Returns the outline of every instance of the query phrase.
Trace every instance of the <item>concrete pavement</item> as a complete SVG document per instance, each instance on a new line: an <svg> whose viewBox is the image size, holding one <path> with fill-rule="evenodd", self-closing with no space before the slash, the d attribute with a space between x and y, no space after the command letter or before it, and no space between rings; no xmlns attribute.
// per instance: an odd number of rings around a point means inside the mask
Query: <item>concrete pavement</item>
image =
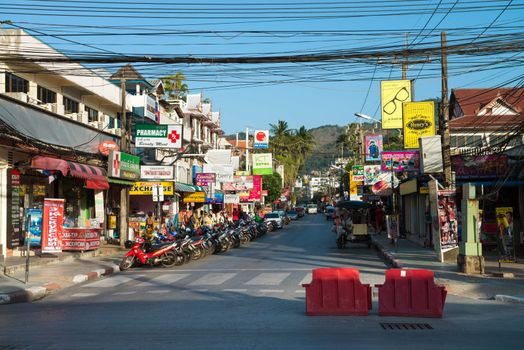
<svg viewBox="0 0 524 350"><path fill-rule="evenodd" d="M499 265L495 257L486 256L484 275L469 275L458 272L456 264L439 262L433 250L429 248L424 248L406 239L399 239L396 245L391 244L385 234L372 234L372 241L379 254L388 265L395 268L429 269L434 271L437 283L445 285L449 293L477 299L493 299L504 302L519 303L524 303L524 263L505 263L501 265L501 272L512 272L515 278L502 278L494 277L495 272L499 272Z"/></svg>

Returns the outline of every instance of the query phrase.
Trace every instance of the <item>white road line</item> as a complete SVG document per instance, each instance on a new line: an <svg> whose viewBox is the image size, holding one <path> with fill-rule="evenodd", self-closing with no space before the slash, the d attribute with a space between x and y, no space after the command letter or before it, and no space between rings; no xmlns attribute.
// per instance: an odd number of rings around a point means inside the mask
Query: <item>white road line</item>
<svg viewBox="0 0 524 350"><path fill-rule="evenodd" d="M307 284L311 283L312 279L312 273L308 273L301 281L299 284L301 287L302 285L303 284Z"/></svg>
<svg viewBox="0 0 524 350"><path fill-rule="evenodd" d="M78 297L80 298L94 296L99 294L97 293L75 293L77 294L73 294L72 297Z"/></svg>
<svg viewBox="0 0 524 350"><path fill-rule="evenodd" d="M222 291L224 292L243 293L247 292L247 289L223 289Z"/></svg>
<svg viewBox="0 0 524 350"><path fill-rule="evenodd" d="M257 276L244 284L248 285L278 285L286 278L291 274L289 273L262 273Z"/></svg>
<svg viewBox="0 0 524 350"><path fill-rule="evenodd" d="M194 292L206 292L210 290L208 289L194 289L190 291Z"/></svg>
<svg viewBox="0 0 524 350"><path fill-rule="evenodd" d="M137 287L142 287L146 286L148 287L160 285L164 286L167 285L171 284L180 280L190 275L188 274L164 274L157 277L153 278L149 281L145 281L141 283L137 284Z"/></svg>
<svg viewBox="0 0 524 350"><path fill-rule="evenodd" d="M258 291L261 293L284 293L284 290L278 290L266 289L262 289Z"/></svg>
<svg viewBox="0 0 524 350"><path fill-rule="evenodd" d="M163 294L171 292L170 290L149 290L151 291L147 291L146 293L153 294Z"/></svg>
<svg viewBox="0 0 524 350"><path fill-rule="evenodd" d="M122 295L131 295L137 293L136 291L124 291L120 292L116 292L112 294L113 296Z"/></svg>
<svg viewBox="0 0 524 350"><path fill-rule="evenodd" d="M303 290L296 290L295 293L305 294L305 289Z"/></svg>
<svg viewBox="0 0 524 350"><path fill-rule="evenodd" d="M89 284L83 285L83 287L89 287L108 288L118 286L118 285L126 283L130 281L144 277L143 275L117 275L115 276L106 278Z"/></svg>
<svg viewBox="0 0 524 350"><path fill-rule="evenodd" d="M189 284L192 285L219 285L223 283L237 275L237 273L209 273L198 279Z"/></svg>

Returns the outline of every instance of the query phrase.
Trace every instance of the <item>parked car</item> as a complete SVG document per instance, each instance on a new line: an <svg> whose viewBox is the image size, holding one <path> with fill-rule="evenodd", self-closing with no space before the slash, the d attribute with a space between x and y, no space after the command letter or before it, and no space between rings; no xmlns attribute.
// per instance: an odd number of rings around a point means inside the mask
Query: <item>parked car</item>
<svg viewBox="0 0 524 350"><path fill-rule="evenodd" d="M332 219L335 212L335 208L332 206L326 206L325 212L324 212L326 216L326 220L328 220Z"/></svg>
<svg viewBox="0 0 524 350"><path fill-rule="evenodd" d="M264 218L265 221L271 221L275 223L278 228L283 228L284 226L284 220L281 215L280 213L276 212L269 212L271 213L267 213Z"/></svg>
<svg viewBox="0 0 524 350"><path fill-rule="evenodd" d="M305 214L305 209L306 208L298 206L300 207L296 207L295 209L296 213L297 211L298 217L303 217Z"/></svg>
<svg viewBox="0 0 524 350"><path fill-rule="evenodd" d="M287 216L292 220L297 220L299 216L298 215L297 211L295 210L291 210L287 212Z"/></svg>
<svg viewBox="0 0 524 350"><path fill-rule="evenodd" d="M285 225L288 225L289 224L291 220L287 214L284 210L279 210L278 212L281 216Z"/></svg>
<svg viewBox="0 0 524 350"><path fill-rule="evenodd" d="M317 214L318 211L317 206L318 205L313 204L309 204L307 207L307 213L310 214Z"/></svg>

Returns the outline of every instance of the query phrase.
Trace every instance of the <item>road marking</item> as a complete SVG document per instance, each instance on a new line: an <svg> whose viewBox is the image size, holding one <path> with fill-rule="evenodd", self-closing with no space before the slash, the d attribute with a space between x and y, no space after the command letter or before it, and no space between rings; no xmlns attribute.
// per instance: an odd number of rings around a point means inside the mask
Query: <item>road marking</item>
<svg viewBox="0 0 524 350"><path fill-rule="evenodd" d="M153 294L163 294L171 292L170 290L149 290L151 291L147 291L146 293Z"/></svg>
<svg viewBox="0 0 524 350"><path fill-rule="evenodd" d="M223 289L223 292L243 293L247 292L247 289Z"/></svg>
<svg viewBox="0 0 524 350"><path fill-rule="evenodd" d="M75 293L77 294L73 294L72 297L78 297L80 298L94 296L98 294L99 293Z"/></svg>
<svg viewBox="0 0 524 350"><path fill-rule="evenodd" d="M223 283L237 275L237 273L209 273L198 279L189 284L192 285L219 285Z"/></svg>
<svg viewBox="0 0 524 350"><path fill-rule="evenodd" d="M190 275L188 274L164 274L149 280L151 281L145 281L141 283L138 284L137 287L142 287L146 286L149 287L157 285L168 285L178 281Z"/></svg>
<svg viewBox="0 0 524 350"><path fill-rule="evenodd" d="M303 284L307 284L311 283L312 277L312 273L308 273L301 281L299 284L301 287L302 285Z"/></svg>
<svg viewBox="0 0 524 350"><path fill-rule="evenodd" d="M304 294L305 292L305 290L296 290L295 293L297 293Z"/></svg>
<svg viewBox="0 0 524 350"><path fill-rule="evenodd" d="M256 277L245 283L245 284L250 285L278 285L286 278L291 274L289 273L261 273Z"/></svg>
<svg viewBox="0 0 524 350"><path fill-rule="evenodd" d="M131 295L137 293L136 291L123 291L121 292L116 292L111 295L117 296L118 295Z"/></svg>
<svg viewBox="0 0 524 350"><path fill-rule="evenodd" d="M258 291L261 293L284 293L284 290L278 290L266 289L262 289Z"/></svg>
<svg viewBox="0 0 524 350"><path fill-rule="evenodd" d="M194 289L190 291L194 292L206 292L210 290L208 289Z"/></svg>
<svg viewBox="0 0 524 350"><path fill-rule="evenodd" d="M144 277L143 275L117 275L112 277L111 277L94 282L89 284L83 285L83 287L89 287L108 288L117 286L128 282L137 279Z"/></svg>

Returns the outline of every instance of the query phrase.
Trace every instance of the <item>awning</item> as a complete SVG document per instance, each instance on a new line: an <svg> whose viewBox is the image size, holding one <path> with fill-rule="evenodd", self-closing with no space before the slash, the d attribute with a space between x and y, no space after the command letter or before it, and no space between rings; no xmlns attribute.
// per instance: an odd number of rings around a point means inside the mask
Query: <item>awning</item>
<svg viewBox="0 0 524 350"><path fill-rule="evenodd" d="M179 182L175 182L175 191L180 192L186 192L191 193L195 192L195 190L194 186L187 184Z"/></svg>
<svg viewBox="0 0 524 350"><path fill-rule="evenodd" d="M111 183L123 185L133 186L136 183L133 181L125 180L113 178L108 178L108 182Z"/></svg>
<svg viewBox="0 0 524 350"><path fill-rule="evenodd" d="M194 192L205 192L205 188L203 186L189 185L191 187L196 191Z"/></svg>
<svg viewBox="0 0 524 350"><path fill-rule="evenodd" d="M50 157L36 156L31 160L31 167L36 169L60 171L65 176L69 176L86 180L86 188L101 190L110 188L106 175L106 171L99 167L64 160Z"/></svg>

